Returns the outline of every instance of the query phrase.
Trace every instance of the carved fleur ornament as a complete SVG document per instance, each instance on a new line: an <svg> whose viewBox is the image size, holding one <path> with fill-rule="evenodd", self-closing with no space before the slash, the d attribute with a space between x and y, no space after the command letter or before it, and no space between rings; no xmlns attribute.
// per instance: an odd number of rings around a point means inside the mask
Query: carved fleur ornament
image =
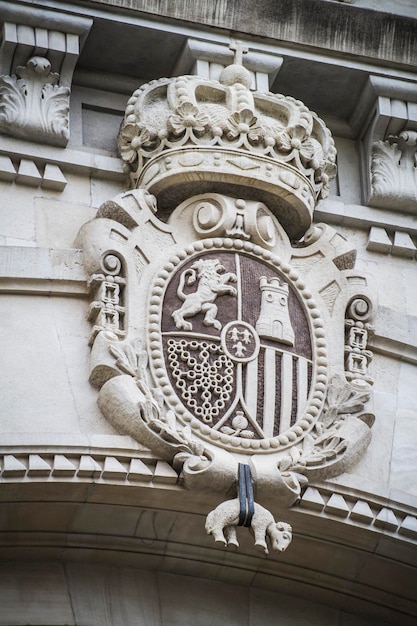
<svg viewBox="0 0 417 626"><path fill-rule="evenodd" d="M306 231L303 242L294 247L278 216L298 207L299 189L281 181L269 189L279 210L273 210L255 196L262 191L258 167L270 148L276 151L285 180L294 175L315 185L313 199L322 194L324 181L313 183L316 171L331 172L335 154L329 131L301 103L268 94L264 97L274 102L266 136L265 119L248 112L253 105L242 67L226 74L228 97L223 84L211 84L208 93L195 77L158 81L142 88L129 103L121 133L121 154L132 165L140 188L123 194L101 206L96 219L84 226L80 234L91 285L92 356L90 381L99 388L99 404L103 413L116 429L128 434L173 465L186 489L215 492L224 498L236 489L236 499L223 502L207 517L206 530L221 544L237 546L236 525L251 527L257 547L284 551L291 541L291 526L276 520L258 501L267 500L285 508L292 505L310 479L324 479L344 471L357 461L369 443L373 418L369 406L373 384L368 369L372 356L366 348L375 307L371 282L354 270L354 252L344 238L323 224ZM182 183L176 165L184 163L183 183L192 180L192 171L205 168L206 148L225 162L239 163L244 176L233 169L201 176L202 182L211 183L202 194ZM145 98L150 88L171 101L189 96L190 85L199 99L178 101L171 111ZM171 184L174 197L188 193L171 211L164 201ZM165 120L157 139L148 122L152 116ZM211 108L200 103L217 88ZM284 220L287 231L293 231L291 215ZM162 214L170 213L167 222L158 218L162 202ZM283 109L289 123L282 129ZM189 148L197 139L206 142Z"/></svg>

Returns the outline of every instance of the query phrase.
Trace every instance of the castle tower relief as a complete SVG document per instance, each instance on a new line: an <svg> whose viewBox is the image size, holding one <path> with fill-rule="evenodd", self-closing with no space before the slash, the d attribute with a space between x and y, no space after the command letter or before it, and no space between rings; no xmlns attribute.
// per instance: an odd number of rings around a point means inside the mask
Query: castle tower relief
<svg viewBox="0 0 417 626"><path fill-rule="evenodd" d="M277 340L290 345L294 345L294 331L291 324L288 306L288 284L284 283L280 284L279 279L275 278L268 279L264 275L260 278L261 302L261 312L255 327L259 336Z"/></svg>

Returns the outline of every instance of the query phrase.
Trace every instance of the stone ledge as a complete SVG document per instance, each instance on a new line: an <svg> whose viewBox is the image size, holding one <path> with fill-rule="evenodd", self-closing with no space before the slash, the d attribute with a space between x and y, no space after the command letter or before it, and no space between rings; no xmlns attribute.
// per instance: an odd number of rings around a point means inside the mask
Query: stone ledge
<svg viewBox="0 0 417 626"><path fill-rule="evenodd" d="M2 3L2 20L15 20L22 24L36 27L41 24L45 28L53 28L57 30L65 30L70 33L78 35L85 39L91 26L91 19L90 23L84 19L74 15L67 14L62 11L58 13L54 11L48 11L44 3L40 4L37 11L36 2L32 2L30 6L26 6L20 0L7 1Z"/></svg>
<svg viewBox="0 0 417 626"><path fill-rule="evenodd" d="M370 346L374 351L387 356L390 356L409 363L417 364L417 346L398 341L394 339L380 336L374 336L370 342Z"/></svg>
<svg viewBox="0 0 417 626"><path fill-rule="evenodd" d="M398 231L390 232L380 227L372 226L368 236L368 241L366 247L367 250L383 254L390 254L401 257L411 259L415 259L417 256L417 248L414 242L408 233Z"/></svg>
<svg viewBox="0 0 417 626"><path fill-rule="evenodd" d="M37 279L33 279L4 278L0 277L0 293L7 294L45 295L48 296L87 296L89 292L84 282L65 280Z"/></svg>
<svg viewBox="0 0 417 626"><path fill-rule="evenodd" d="M385 229L405 232L412 236L417 235L417 226L415 217L400 212L368 207L363 205L354 205L346 204L338 197L331 197L320 202L314 212L314 220L317 222L321 221L331 224L353 227L364 230L370 229L373 226Z"/></svg>
<svg viewBox="0 0 417 626"><path fill-rule="evenodd" d="M35 187L41 186L44 189L59 191L63 191L67 184L67 180L58 166L46 163L43 170L43 175L39 170L35 162L27 159L22 159L17 165L17 169L10 158L4 155L0 155L0 180L8 181Z"/></svg>
<svg viewBox="0 0 417 626"><path fill-rule="evenodd" d="M42 169L45 164L54 165L62 169L64 174L67 172L83 175L90 175L100 178L122 182L126 180L126 175L123 171L123 165L121 159L113 157L80 150L58 148L58 147L36 144L3 135L1 138L1 144L0 155L3 155L13 160L31 160L37 167Z"/></svg>
<svg viewBox="0 0 417 626"><path fill-rule="evenodd" d="M87 480L91 479L95 482L124 483L134 484L138 481L142 482L175 485L178 480L178 475L165 461L149 462L148 458L146 463L138 458L100 454L84 454L55 452L51 452L19 454L2 454L1 459L1 482L22 479L26 482L31 479L38 481L43 477L49 481L54 479Z"/></svg>
<svg viewBox="0 0 417 626"><path fill-rule="evenodd" d="M417 543L417 509L413 511L415 515L410 515L408 506L404 508L398 504L394 505L388 500L373 497L366 493L361 496L343 493L336 493L337 487L333 485L323 489L311 486L306 489L297 505L293 509L299 508L314 514L331 518L347 524L365 526L374 531L404 536Z"/></svg>
<svg viewBox="0 0 417 626"><path fill-rule="evenodd" d="M7 246L0 248L0 293L20 293L52 295L88 295L87 281L82 262L82 251L78 249L57 250L47 248Z"/></svg>
<svg viewBox="0 0 417 626"><path fill-rule="evenodd" d="M376 352L412 363L417 363L417 317L401 313L387 307L379 307L375 325L375 332L370 341L370 348Z"/></svg>

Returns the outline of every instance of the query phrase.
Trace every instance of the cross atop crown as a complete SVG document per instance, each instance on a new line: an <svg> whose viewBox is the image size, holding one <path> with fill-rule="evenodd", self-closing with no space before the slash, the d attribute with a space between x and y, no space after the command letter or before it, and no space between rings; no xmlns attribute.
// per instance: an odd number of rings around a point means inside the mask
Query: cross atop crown
<svg viewBox="0 0 417 626"><path fill-rule="evenodd" d="M243 65L243 54L247 54L248 52L248 47L243 45L244 44L240 41L238 40L230 44L229 48L233 53L234 51L234 64L239 65Z"/></svg>

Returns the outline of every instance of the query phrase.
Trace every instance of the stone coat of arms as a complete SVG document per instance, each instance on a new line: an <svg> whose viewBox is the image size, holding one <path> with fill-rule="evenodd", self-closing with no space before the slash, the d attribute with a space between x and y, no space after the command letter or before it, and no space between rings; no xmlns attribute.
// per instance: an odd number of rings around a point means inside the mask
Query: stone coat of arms
<svg viewBox="0 0 417 626"><path fill-rule="evenodd" d="M237 63L224 70L219 82L187 77L155 81L138 89L129 101L119 140L121 154L130 171L133 189L103 204L96 219L84 226L79 237L90 277L92 335L91 382L100 389L99 404L105 417L120 431L131 435L159 458L172 463L186 489L209 491L229 499L235 489L236 499L226 500L207 516L206 530L220 543L237 546L236 525L250 526L260 549L284 550L291 542L291 529L286 522L275 522L270 511L254 500L278 503L282 510L293 504L308 481L338 475L358 460L369 444L373 419L369 406L372 388L369 366L372 356L367 346L376 305L371 279L355 270L355 250L334 229L322 223L311 227L314 204L327 193L328 180L335 174L333 141L325 125L300 102L283 96L250 92L247 71Z"/></svg>

